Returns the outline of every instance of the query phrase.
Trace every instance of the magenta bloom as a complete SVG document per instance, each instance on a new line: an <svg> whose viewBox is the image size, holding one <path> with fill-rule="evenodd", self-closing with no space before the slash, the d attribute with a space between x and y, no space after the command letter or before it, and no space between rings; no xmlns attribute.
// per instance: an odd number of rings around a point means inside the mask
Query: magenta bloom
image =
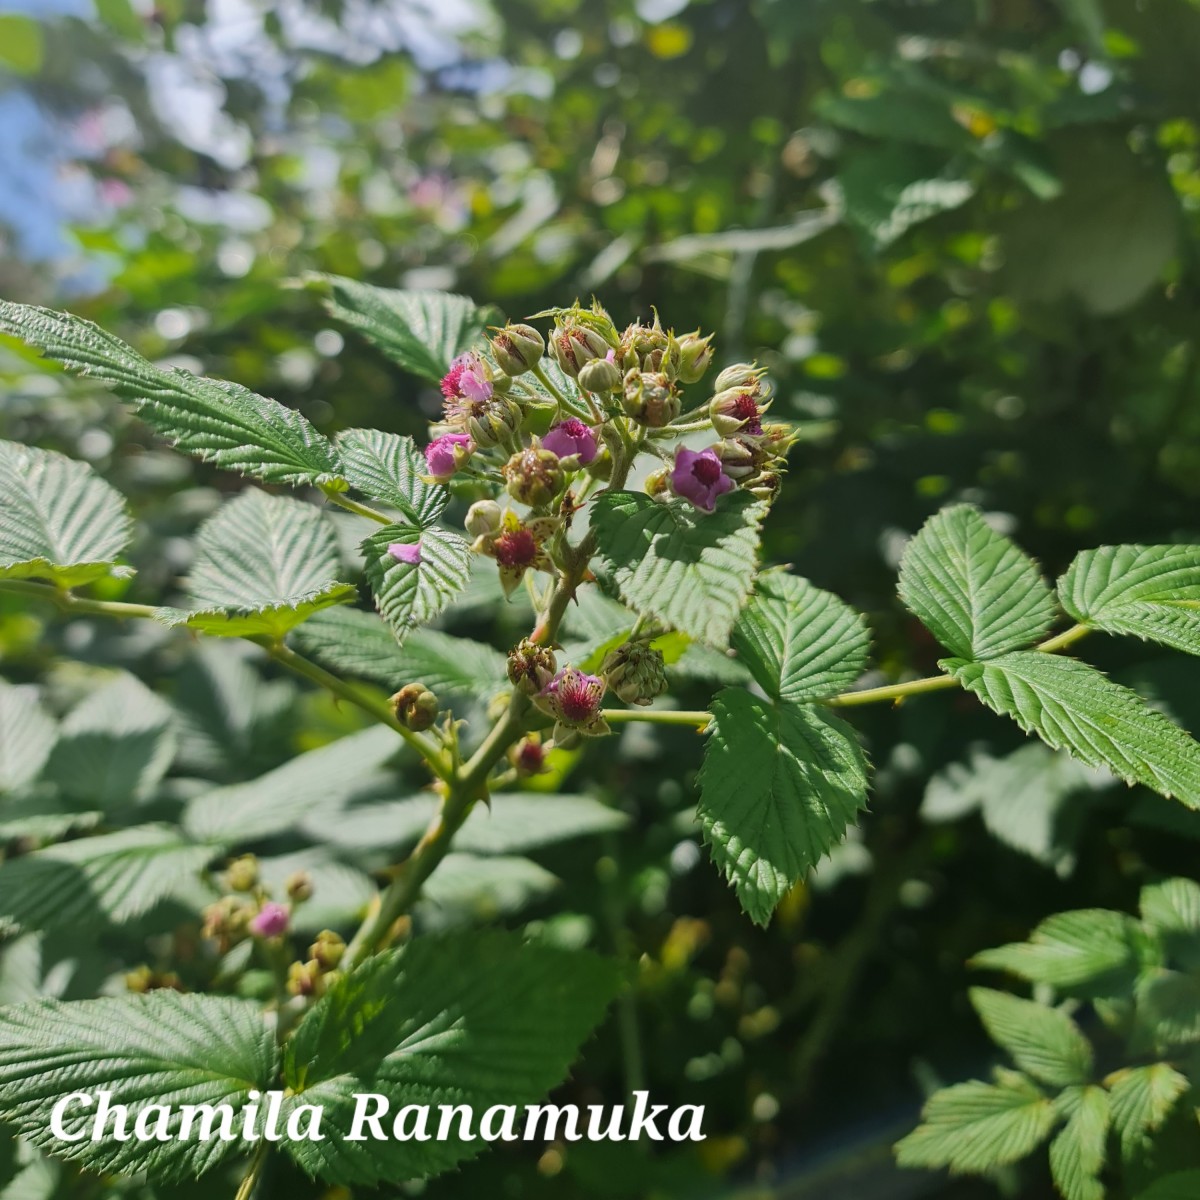
<svg viewBox="0 0 1200 1200"><path fill-rule="evenodd" d="M426 446L424 453L427 467L430 475L436 482L443 483L448 481L473 454L475 447L472 439L468 433L447 433L436 438Z"/></svg>
<svg viewBox="0 0 1200 1200"><path fill-rule="evenodd" d="M733 480L724 473L721 461L712 447L698 452L681 447L677 452L670 479L673 492L705 512L713 513L717 498L732 489L735 485Z"/></svg>
<svg viewBox="0 0 1200 1200"><path fill-rule="evenodd" d="M418 565L421 560L421 547L419 541L415 543L393 543L388 546L388 553L394 558L400 562L411 565Z"/></svg>
<svg viewBox="0 0 1200 1200"><path fill-rule="evenodd" d="M598 445L594 430L579 419L572 417L553 425L541 442L543 448L549 450L559 457L577 456L581 464L586 465L594 460L598 451Z"/></svg>
<svg viewBox="0 0 1200 1200"><path fill-rule="evenodd" d="M287 932L290 921L290 913L286 906L273 902L267 902L250 922L249 928L254 935L264 938L280 937Z"/></svg>
<svg viewBox="0 0 1200 1200"><path fill-rule="evenodd" d="M493 394L493 386L487 375L482 359L475 353L462 354L452 362L450 370L441 380L441 390L447 401L464 400L479 403L489 400Z"/></svg>
<svg viewBox="0 0 1200 1200"><path fill-rule="evenodd" d="M567 667L557 673L545 686L537 697L543 708L556 718L555 737L559 740L567 731L576 731L591 736L609 733L609 727L601 715L601 706L606 687L605 681L598 676L587 674L574 667Z"/></svg>

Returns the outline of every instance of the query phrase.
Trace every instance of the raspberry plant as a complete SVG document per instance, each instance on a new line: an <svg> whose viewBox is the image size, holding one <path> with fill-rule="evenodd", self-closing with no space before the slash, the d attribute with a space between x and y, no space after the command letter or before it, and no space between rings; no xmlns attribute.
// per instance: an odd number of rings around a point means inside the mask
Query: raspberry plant
<svg viewBox="0 0 1200 1200"><path fill-rule="evenodd" d="M632 722L690 727L705 735L697 813L706 843L750 919L765 926L781 901L844 836L868 802L869 759L845 711L935 691L964 691L1057 751L1193 808L1200 807L1200 752L1191 737L1136 693L1066 652L1094 632L1144 638L1192 655L1200 652L1200 547L1123 545L1083 551L1053 590L1030 557L968 504L938 512L907 546L898 596L946 650L937 675L863 687L870 636L863 616L791 571L758 563L759 532L781 487L796 429L769 419L770 384L752 363L714 369L712 338L639 322L620 331L600 305L561 307L488 331L488 314L460 296L381 289L329 278L330 309L404 368L440 387L444 407L425 447L390 432L350 428L329 439L298 413L235 385L155 365L98 327L70 315L4 303L0 328L73 370L107 383L178 449L252 480L201 526L182 598L168 607L125 600L133 524L119 495L87 466L44 450L0 443L0 590L72 615L146 620L209 637L241 639L290 672L365 712L381 726L309 753L255 781L189 795L175 821L139 821L137 806L163 778L153 699L131 679L102 688L57 727L25 688L0 690L4 784L24 851L0 866L0 913L15 933L138 919L167 899L188 905L207 886L199 932L212 964L206 991L187 990L169 966L132 971L123 994L92 1000L35 1000L0 1010L0 1113L32 1144L96 1172L192 1178L243 1152L238 1143L52 1141L48 1109L65 1092L100 1087L143 1114L167 1095L193 1103L247 1103L251 1092L286 1087L290 1105L321 1102L331 1109L327 1143L284 1142L275 1150L332 1185L429 1177L480 1150L464 1141L343 1146L336 1133L354 1091L378 1085L405 1101L524 1104L557 1085L622 983L615 962L495 931L409 937L413 907L482 828L510 847L611 828L615 814L584 798L521 793L563 753L584 753ZM1030 941L979 958L1040 986L1035 1001L981 989L972 996L986 1026L1020 1069L939 1093L899 1154L905 1163L988 1173L1027 1155L1061 1123L1049 1156L1066 1200L1098 1200L1111 1129L1114 1173L1133 1168L1193 1084L1200 893L1183 880L1147 890L1141 920L1098 911L1051 918ZM395 821L413 827L412 851L385 869L355 928L311 928L323 881L304 869L268 872L249 850L262 837L304 826L349 772L374 769L392 756L398 737L423 767L429 804L372 813L367 839L396 843ZM428 628L465 590L473 570L493 573L499 597L525 592L535 618L506 653ZM669 697L672 664L688 653L705 653L726 685L703 712L680 709ZM1124 1044L1129 1063L1097 1077L1092 1050L1071 1011L1086 1003ZM239 1200L253 1195L271 1148L262 1146L242 1168ZM362 535L348 561L330 510L345 509ZM603 629L568 637L571 612L603 610ZM353 605L369 591L378 617ZM367 684L391 682L390 700Z"/></svg>

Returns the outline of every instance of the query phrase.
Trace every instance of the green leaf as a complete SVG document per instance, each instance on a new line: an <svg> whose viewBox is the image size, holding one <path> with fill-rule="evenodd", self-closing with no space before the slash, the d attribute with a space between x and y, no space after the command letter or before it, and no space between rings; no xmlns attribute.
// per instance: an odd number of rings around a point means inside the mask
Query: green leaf
<svg viewBox="0 0 1200 1200"><path fill-rule="evenodd" d="M1194 971L1184 972L1157 967L1143 969L1136 986L1138 1024L1145 1031L1153 1045L1166 1053L1171 1048L1200 1042L1200 979ZM1195 945L1193 941L1191 959L1195 960Z"/></svg>
<svg viewBox="0 0 1200 1200"><path fill-rule="evenodd" d="M1192 654L1200 654L1200 546L1157 545L1122 545L1102 547L1080 553L1057 585L1063 606L1078 622L1115 634L1134 636Z"/></svg>
<svg viewBox="0 0 1200 1200"><path fill-rule="evenodd" d="M71 841L7 861L0 868L0 919L7 918L22 928L32 930L81 930L126 923L147 913L164 900L186 894L219 848L190 841L169 826L143 825L99 836Z"/></svg>
<svg viewBox="0 0 1200 1200"><path fill-rule="evenodd" d="M1097 994L1116 993L1131 988L1138 967L1139 941L1137 923L1126 914L1102 909L1085 909L1055 914L1041 923L1026 943L1016 943L979 953L971 961L972 966L1005 971L1032 982L1065 989L1088 987Z"/></svg>
<svg viewBox="0 0 1200 1200"><path fill-rule="evenodd" d="M337 435L337 446L343 460L345 476L352 487L372 498L399 508L408 520L423 528L434 524L445 508L449 497L447 487L423 483L420 477L428 473L424 457L411 438L369 429L349 429Z"/></svg>
<svg viewBox="0 0 1200 1200"><path fill-rule="evenodd" d="M1105 1190L1099 1179L1104 1163L1109 1117L1109 1096L1102 1088L1091 1086L1068 1089L1060 1098L1060 1106L1070 1111L1068 1122L1050 1145L1049 1159L1052 1177L1065 1200L1104 1200Z"/></svg>
<svg viewBox="0 0 1200 1200"><path fill-rule="evenodd" d="M74 372L102 380L135 405L142 419L182 450L228 470L241 472L272 484L306 484L344 486L335 449L300 413L233 383L203 378L181 370L155 366L113 335L76 316L42 308L0 301L0 331L21 339Z"/></svg>
<svg viewBox="0 0 1200 1200"><path fill-rule="evenodd" d="M201 526L196 539L196 556L188 582L188 609L159 609L159 617L168 624L185 626L213 635L279 637L321 609L354 599L355 588L336 579L340 566L336 534L325 513L314 506L285 496L275 496L250 488L228 502Z"/></svg>
<svg viewBox="0 0 1200 1200"><path fill-rule="evenodd" d="M448 855L425 883L417 910L417 918L421 928L446 929L493 924L505 916L518 912L534 902L543 900L561 886L561 880L545 868L527 858L507 855L480 856L462 853L453 853Z"/></svg>
<svg viewBox="0 0 1200 1200"><path fill-rule="evenodd" d="M131 570L114 566L117 558L126 550L132 535L132 524L123 497L88 466L56 453L0 440L0 578L43 578L69 589L111 575L129 575Z"/></svg>
<svg viewBox="0 0 1200 1200"><path fill-rule="evenodd" d="M789 703L771 704L743 690L729 687L716 695L711 709L714 717L699 779L701 797L697 812L714 861L733 885L744 909L758 925L766 925L780 900L839 841L866 801L867 765L852 728L831 714L810 706Z"/></svg>
<svg viewBox="0 0 1200 1200"><path fill-rule="evenodd" d="M696 639L720 647L726 643L751 588L756 568L760 524L767 510L748 493L739 490L722 498L713 514L705 514L683 501L660 502L640 493L612 490L601 493L593 504L592 521L600 553L612 572L623 600L639 614L656 617Z"/></svg>
<svg viewBox="0 0 1200 1200"><path fill-rule="evenodd" d="M335 275L313 276L314 282L328 286L331 295L325 304L332 316L358 330L401 368L437 384L448 371L452 360L479 340L489 316L488 310L478 308L468 297L435 291L385 289Z"/></svg>
<svg viewBox="0 0 1200 1200"><path fill-rule="evenodd" d="M1026 1157L1049 1135L1057 1119L1053 1103L1026 1077L1006 1072L995 1085L974 1080L935 1092L922 1112L923 1123L895 1146L898 1164L903 1167L948 1168L955 1173L983 1174Z"/></svg>
<svg viewBox="0 0 1200 1200"><path fill-rule="evenodd" d="M1063 749L1088 766L1105 767L1128 784L1140 783L1167 797L1174 797L1193 809L1200 806L1200 747L1188 734L1146 703L1138 694L1115 683L1093 667L1076 660L1037 652L1013 652L982 664L950 659L940 664L995 711L1012 717L1026 732L1035 733L1054 749Z"/></svg>
<svg viewBox="0 0 1200 1200"><path fill-rule="evenodd" d="M1052 594L1033 561L1009 539L993 530L974 506L958 505L941 511L929 520L907 546L900 567L899 594L904 603L954 656L969 659L988 659L1040 640L1050 628L1056 615Z"/></svg>
<svg viewBox="0 0 1200 1200"><path fill-rule="evenodd" d="M314 616L291 635L298 649L334 671L375 681L391 691L409 682L421 681L441 698L462 696L485 700L507 687L505 656L486 644L428 629L413 629L400 646L390 628L374 614L348 609L332 609Z"/></svg>
<svg viewBox="0 0 1200 1200"><path fill-rule="evenodd" d="M405 1104L469 1104L477 1119L493 1104L533 1104L560 1081L617 990L621 975L617 965L588 954L524 944L514 933L490 932L415 939L404 950L378 955L341 980L303 1019L284 1050L284 1082L295 1094L286 1105L324 1105L326 1129L348 1131L356 1091L387 1095L393 1117ZM323 1142L293 1141L283 1147L307 1171L329 1181L350 1185L435 1175L483 1149L486 1142L450 1140L371 1142L369 1151L334 1135Z"/></svg>
<svg viewBox="0 0 1200 1200"><path fill-rule="evenodd" d="M348 736L294 758L254 780L214 789L191 799L184 813L183 826L194 838L234 843L251 841L286 831L317 812L330 820L353 795L369 791L389 782L381 767L401 748L393 731L379 725Z"/></svg>
<svg viewBox="0 0 1200 1200"><path fill-rule="evenodd" d="M22 790L39 776L57 740L57 725L39 703L37 690L30 685L13 686L0 678L0 794Z"/></svg>
<svg viewBox="0 0 1200 1200"><path fill-rule="evenodd" d="M69 1143L53 1138L48 1119L54 1103L71 1092L111 1091L113 1102L131 1108L130 1129L147 1106L170 1105L168 1130L179 1131L181 1105L229 1105L239 1113L252 1089L265 1090L273 1085L276 1067L275 1041L256 1004L223 997L179 994L163 989L147 994L64 1003L48 999L0 1010L0 1115L35 1145L99 1174L146 1172L151 1178L168 1181L194 1177L246 1149L245 1143L214 1138L159 1141L82 1140ZM89 1128L96 1110L73 1105L64 1118L68 1132Z"/></svg>
<svg viewBox="0 0 1200 1200"><path fill-rule="evenodd" d="M1041 1082L1061 1087L1085 1082L1091 1074L1093 1059L1092 1048L1073 1020L1063 1011L991 989L971 988L969 996L991 1039L1008 1052L1018 1067Z"/></svg>
<svg viewBox="0 0 1200 1200"><path fill-rule="evenodd" d="M470 577L471 555L468 543L459 536L439 528L418 530L408 526L390 525L363 541L362 549L366 559L364 571L374 593L377 607L398 638L403 640L410 630L433 620L465 587ZM414 564L399 561L387 550L390 544L420 545L420 561Z"/></svg>
<svg viewBox="0 0 1200 1200"><path fill-rule="evenodd" d="M70 800L109 812L150 799L172 763L176 745L173 710L133 675L123 674L86 697L62 722L58 741L47 764L46 775Z"/></svg>
<svg viewBox="0 0 1200 1200"><path fill-rule="evenodd" d="M1194 1200L1200 1193L1200 1169L1175 1172L1157 1179L1147 1188L1137 1193L1135 1200Z"/></svg>
<svg viewBox="0 0 1200 1200"><path fill-rule="evenodd" d="M835 596L817 588L805 580L789 574L772 572L761 575L749 603L739 616L733 630L733 645L759 684L770 696L789 701L815 700L831 696L855 682L866 666L870 639L864 618Z"/></svg>
<svg viewBox="0 0 1200 1200"><path fill-rule="evenodd" d="M1128 1160L1149 1142L1151 1136L1164 1122L1177 1101L1188 1089L1188 1079L1166 1063L1157 1063L1145 1066L1125 1068L1110 1075L1105 1081L1110 1090L1112 1123L1120 1138L1123 1158Z"/></svg>
<svg viewBox="0 0 1200 1200"><path fill-rule="evenodd" d="M621 831L629 826L629 818L623 813L588 796L524 794L495 794L489 806L477 805L455 837L454 846L457 851L488 855L497 854L522 854L534 849L580 837Z"/></svg>
<svg viewBox="0 0 1200 1200"><path fill-rule="evenodd" d="M1160 933L1189 935L1200 934L1200 884L1186 878L1173 878L1143 888L1140 897L1140 909L1143 920Z"/></svg>
<svg viewBox="0 0 1200 1200"><path fill-rule="evenodd" d="M22 76L35 75L41 68L44 57L44 42L41 28L36 20L20 14L2 13L0 17L0 68Z"/></svg>

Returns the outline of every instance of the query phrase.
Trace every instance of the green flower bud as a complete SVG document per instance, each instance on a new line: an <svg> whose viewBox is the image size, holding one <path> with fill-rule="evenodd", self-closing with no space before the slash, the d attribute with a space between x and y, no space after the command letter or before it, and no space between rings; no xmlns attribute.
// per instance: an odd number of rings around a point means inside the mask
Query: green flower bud
<svg viewBox="0 0 1200 1200"><path fill-rule="evenodd" d="M765 370L757 368L756 364L737 363L723 369L716 378L714 385L715 391L719 392L733 388L745 389L755 387L766 374Z"/></svg>
<svg viewBox="0 0 1200 1200"><path fill-rule="evenodd" d="M327 981L319 963L312 959L305 963L293 962L288 969L287 990L291 995L301 997L318 997L324 993Z"/></svg>
<svg viewBox="0 0 1200 1200"><path fill-rule="evenodd" d="M768 468L741 482L741 486L758 499L771 503L778 495L782 486L782 476L779 471Z"/></svg>
<svg viewBox="0 0 1200 1200"><path fill-rule="evenodd" d="M252 853L235 859L229 866L225 873L225 882L231 891L244 893L252 891L259 882L259 868L257 859Z"/></svg>
<svg viewBox="0 0 1200 1200"><path fill-rule="evenodd" d="M654 373L631 370L625 376L623 387L623 407L626 414L635 421L650 428L663 428L680 415L681 401L667 375L660 372Z"/></svg>
<svg viewBox="0 0 1200 1200"><path fill-rule="evenodd" d="M578 374L578 383L586 392L603 393L614 391L621 385L622 375L615 361L606 357L594 359L582 366Z"/></svg>
<svg viewBox="0 0 1200 1200"><path fill-rule="evenodd" d="M335 969L339 966L346 950L346 943L337 933L327 929L319 932L309 951L311 959L319 964L322 970L327 972Z"/></svg>
<svg viewBox="0 0 1200 1200"><path fill-rule="evenodd" d="M679 338L680 361L678 371L678 378L685 384L693 384L699 382L708 370L713 357L712 342L713 334L701 338L698 330Z"/></svg>
<svg viewBox="0 0 1200 1200"><path fill-rule="evenodd" d="M408 729L419 732L430 728L435 722L439 709L438 701L434 693L421 683L410 683L394 694L390 699L391 706L398 721Z"/></svg>
<svg viewBox="0 0 1200 1200"><path fill-rule="evenodd" d="M527 324L508 324L491 339L491 347L497 364L506 376L518 376L530 370L539 363L545 353L545 341L538 330Z"/></svg>
<svg viewBox="0 0 1200 1200"><path fill-rule="evenodd" d="M760 436L753 439L762 449L767 454L773 457L784 458L800 437L794 427L785 423L776 422L764 425Z"/></svg>
<svg viewBox="0 0 1200 1200"><path fill-rule="evenodd" d="M732 439L721 442L714 450L721 462L724 473L736 481L741 481L755 474L764 464L766 459L759 448L754 445L750 439Z"/></svg>
<svg viewBox="0 0 1200 1200"><path fill-rule="evenodd" d="M510 445L522 425L522 411L516 403L504 396L494 395L491 399L474 407L465 420L465 428L477 447L486 448L497 445Z"/></svg>
<svg viewBox="0 0 1200 1200"><path fill-rule="evenodd" d="M509 652L507 659L507 672L510 682L528 697L540 693L557 672L556 657L551 649L525 638Z"/></svg>
<svg viewBox="0 0 1200 1200"><path fill-rule="evenodd" d="M285 883L285 891L290 900L297 905L311 899L314 890L311 876L306 871L298 871L289 875Z"/></svg>
<svg viewBox="0 0 1200 1200"><path fill-rule="evenodd" d="M475 502L468 510L464 523L465 530L476 538L498 531L502 520L502 509L496 501L488 499Z"/></svg>
<svg viewBox="0 0 1200 1200"><path fill-rule="evenodd" d="M552 345L555 357L561 369L571 378L577 378L582 367L593 360L605 358L611 346L600 332L572 316L568 316L557 325L552 337Z"/></svg>
<svg viewBox="0 0 1200 1200"><path fill-rule="evenodd" d="M647 477L644 483L644 490L650 497L657 497L667 492L669 488L671 471L668 466L654 472Z"/></svg>
<svg viewBox="0 0 1200 1200"><path fill-rule="evenodd" d="M557 454L534 445L514 454L502 468L508 494L520 503L533 507L548 504L559 492L565 484L565 474Z"/></svg>
<svg viewBox="0 0 1200 1200"><path fill-rule="evenodd" d="M627 642L608 653L601 667L601 673L605 678L608 686L620 699L629 704L645 706L667 689L664 660L661 652L642 642Z"/></svg>

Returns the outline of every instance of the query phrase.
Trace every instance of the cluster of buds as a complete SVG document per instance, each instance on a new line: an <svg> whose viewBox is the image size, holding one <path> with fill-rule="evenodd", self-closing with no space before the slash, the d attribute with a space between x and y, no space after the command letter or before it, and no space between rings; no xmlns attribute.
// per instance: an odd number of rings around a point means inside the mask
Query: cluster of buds
<svg viewBox="0 0 1200 1200"><path fill-rule="evenodd" d="M340 974L338 970L346 950L346 943L337 933L323 929L309 948L308 960L292 962L288 970L287 987L290 995L310 998L319 998L336 982Z"/></svg>
<svg viewBox="0 0 1200 1200"><path fill-rule="evenodd" d="M627 704L645 706L668 688L662 652L643 641L631 640L610 651L602 663L601 670L609 689Z"/></svg>
<svg viewBox="0 0 1200 1200"><path fill-rule="evenodd" d="M228 891L202 912L202 935L216 941L222 953L249 937L264 940L280 939L289 931L294 908L312 897L312 879L304 872L293 873L285 882L286 903L273 900L270 890L261 883L258 860L254 855L244 855L233 860L220 877Z"/></svg>

